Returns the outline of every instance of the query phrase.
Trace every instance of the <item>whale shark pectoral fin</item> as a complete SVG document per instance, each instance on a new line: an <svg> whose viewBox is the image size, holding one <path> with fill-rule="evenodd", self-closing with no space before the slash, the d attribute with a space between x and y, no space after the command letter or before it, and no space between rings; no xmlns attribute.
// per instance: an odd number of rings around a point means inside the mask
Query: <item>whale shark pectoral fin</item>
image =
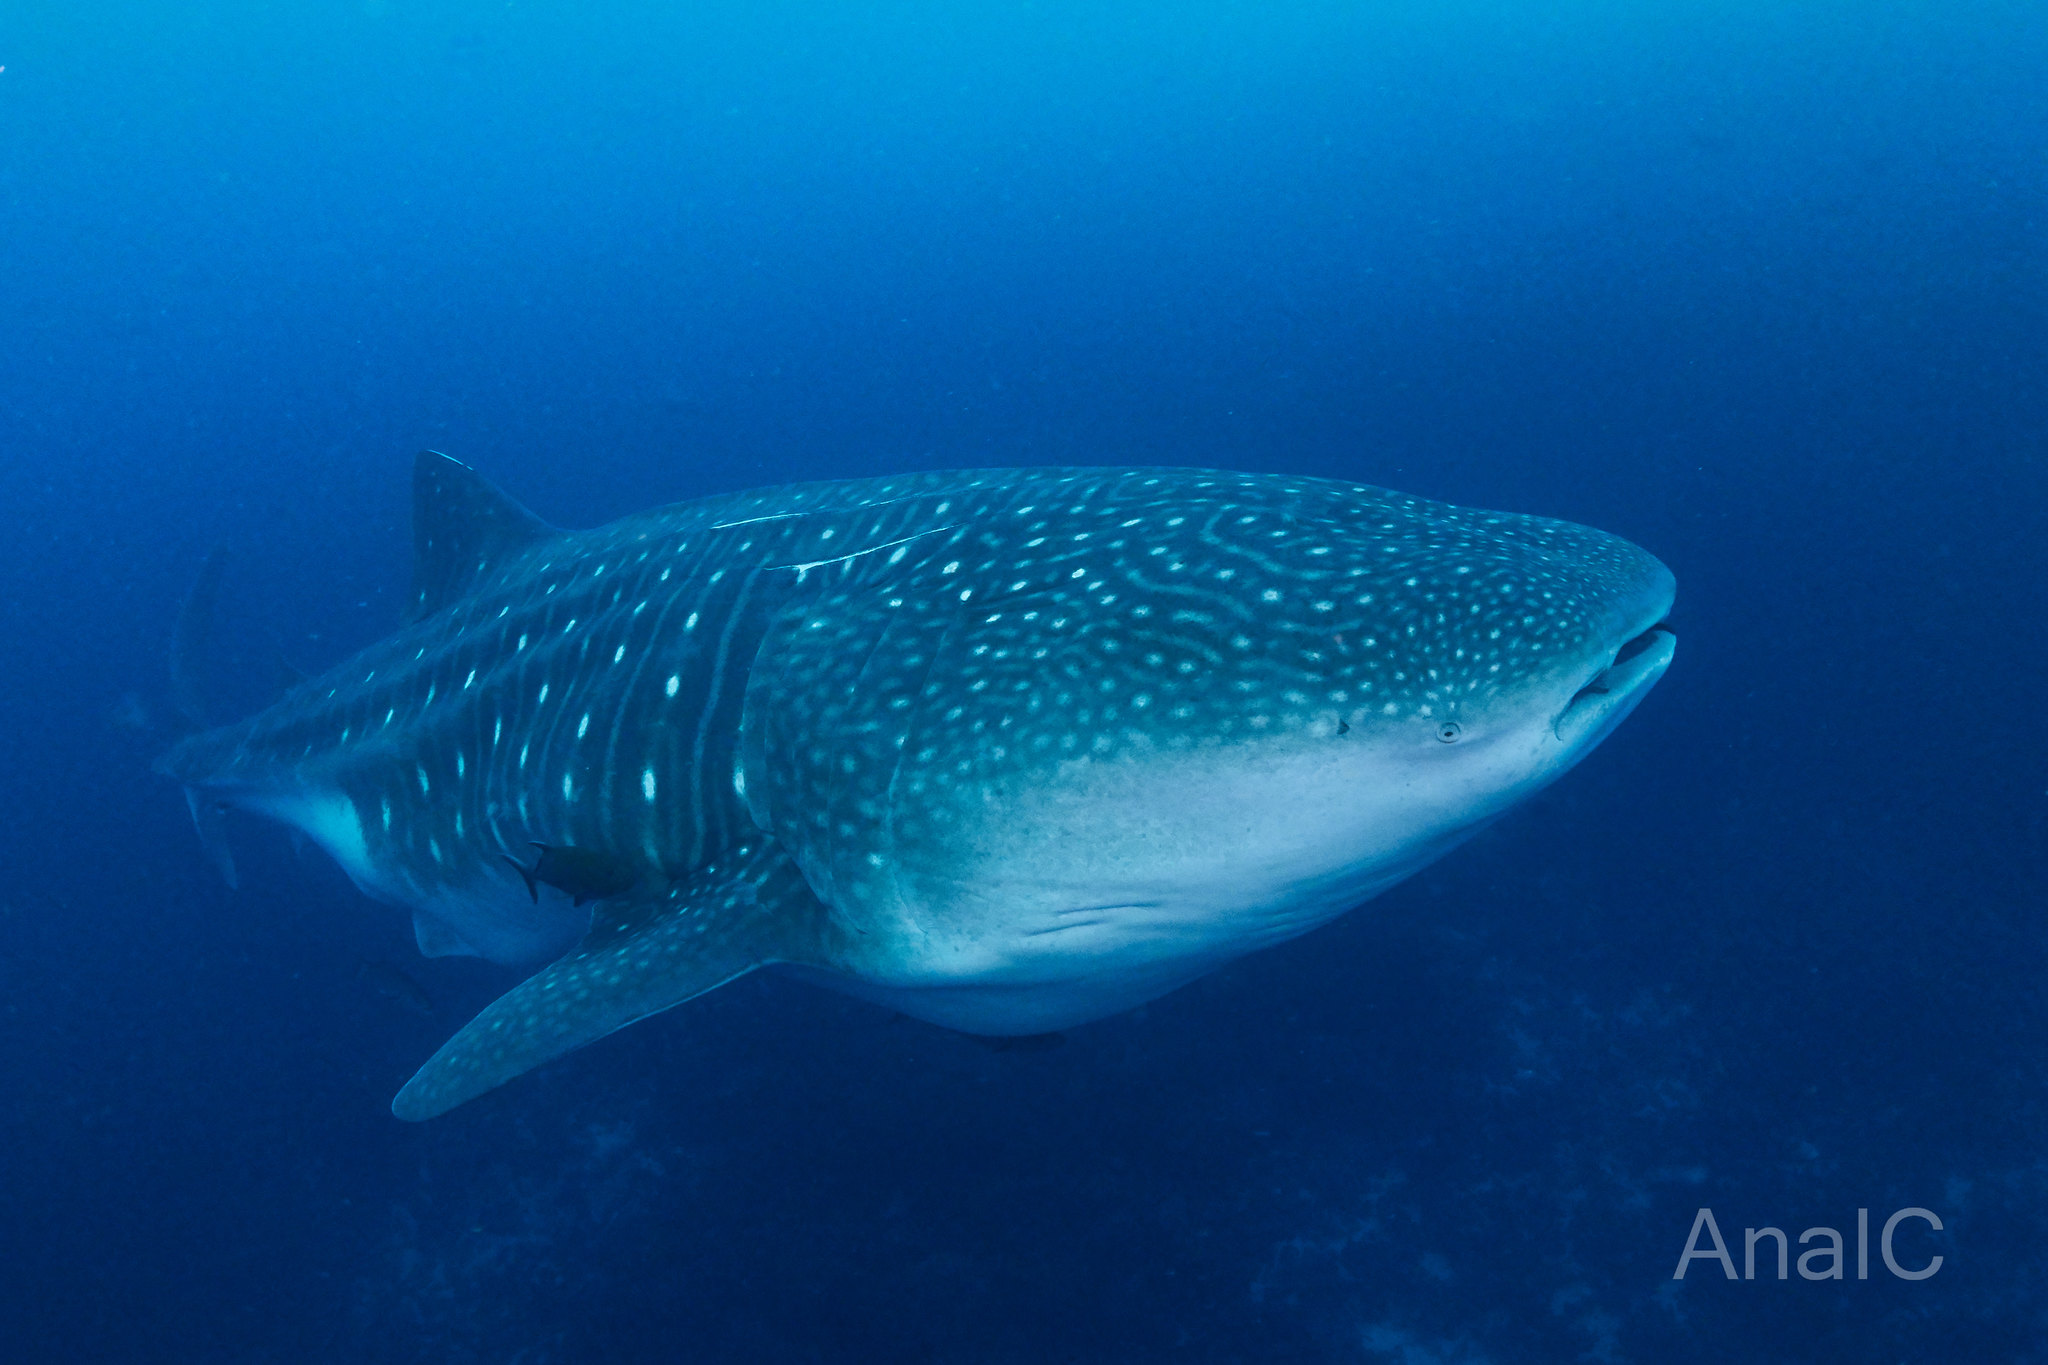
<svg viewBox="0 0 2048 1365"><path fill-rule="evenodd" d="M695 997L771 961L811 956L830 918L791 860L770 840L741 845L659 891L636 893L597 905L591 930L576 948L487 1007L434 1055L396 1096L391 1107L398 1118L412 1122L434 1117L555 1057Z"/></svg>

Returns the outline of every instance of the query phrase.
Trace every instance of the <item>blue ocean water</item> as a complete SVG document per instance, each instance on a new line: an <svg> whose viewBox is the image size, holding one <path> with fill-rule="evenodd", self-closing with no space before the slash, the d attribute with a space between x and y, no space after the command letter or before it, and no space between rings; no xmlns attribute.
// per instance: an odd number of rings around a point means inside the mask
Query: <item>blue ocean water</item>
<svg viewBox="0 0 2048 1365"><path fill-rule="evenodd" d="M2024 0L1009 4L109 3L0 9L0 775L0 1335L7 1358L176 1361L1364 1361L2022 1361L2048 1358L2045 858L2048 554L2048 10ZM175 735L164 665L175 611L209 547L226 545L229 690L259 705L283 656L319 668L392 628L410 572L405 470L420 446L450 451L563 525L760 483L978 465L1152 462L1322 474L1593 524L1650 547L1679 575L1678 662L1637 713L1578 770L1469 847L1338 923L1040 1051L999 1052L790 981L753 976L423 1126L390 1118L391 1092L514 974L475 961L418 959L405 920L275 831L238 825L243 889L221 887L151 760ZM1846 1232L1847 1279L1729 1280L1707 1259L1672 1278L1702 1207L1742 1256L1744 1227ZM1898 1260L1941 1270L1912 1282L1882 1268L1878 1228L1902 1208ZM1868 1280L1852 1268L1858 1209L1871 1217Z"/></svg>

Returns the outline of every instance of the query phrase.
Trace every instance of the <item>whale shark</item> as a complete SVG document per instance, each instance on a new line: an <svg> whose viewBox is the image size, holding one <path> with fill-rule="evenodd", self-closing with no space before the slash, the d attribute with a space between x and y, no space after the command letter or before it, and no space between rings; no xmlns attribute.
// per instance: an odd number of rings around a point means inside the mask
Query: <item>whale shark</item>
<svg viewBox="0 0 2048 1365"><path fill-rule="evenodd" d="M606 1034L766 966L955 1030L998 1037L1042 1036L1145 1003L1235 958L1308 932L1426 866L1575 765L1641 701L1673 659L1673 574L1629 540L1562 520L1462 508L1349 482L1286 475L1143 467L983 470L810 483L697 499L574 532L545 523L466 465L429 451L414 463L414 583L402 628L243 721L187 736L157 766L184 786L204 838L218 839L222 809L250 810L303 831L371 897L410 909L419 950L535 969L439 1048L392 1102L400 1119L426 1120Z"/></svg>

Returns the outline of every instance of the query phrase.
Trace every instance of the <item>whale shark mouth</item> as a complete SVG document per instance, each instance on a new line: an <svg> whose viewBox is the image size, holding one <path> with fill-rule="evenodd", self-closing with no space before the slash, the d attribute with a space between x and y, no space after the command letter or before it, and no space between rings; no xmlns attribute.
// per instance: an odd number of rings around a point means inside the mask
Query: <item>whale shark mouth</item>
<svg viewBox="0 0 2048 1365"><path fill-rule="evenodd" d="M1603 693L1615 691L1613 683L1616 673L1625 672L1632 661L1660 645L1662 636L1675 640L1675 632L1668 623L1661 622L1624 642L1617 651L1612 663L1574 697L1573 701L1588 693Z"/></svg>
<svg viewBox="0 0 2048 1365"><path fill-rule="evenodd" d="M1667 667L1675 647L1676 635L1667 622L1662 621L1630 638L1619 647L1610 663L1574 693L1552 726L1559 739L1571 738L1573 732L1589 728L1603 718L1616 723Z"/></svg>

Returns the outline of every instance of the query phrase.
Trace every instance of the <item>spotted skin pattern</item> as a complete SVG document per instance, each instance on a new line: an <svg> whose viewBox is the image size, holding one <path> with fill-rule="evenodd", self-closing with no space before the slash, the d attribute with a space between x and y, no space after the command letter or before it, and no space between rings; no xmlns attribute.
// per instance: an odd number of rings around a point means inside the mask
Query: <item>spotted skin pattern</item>
<svg viewBox="0 0 2048 1365"><path fill-rule="evenodd" d="M555 532L455 461L423 454L416 469L416 595L410 624L241 724L189 738L159 765L209 801L250 807L308 829L370 893L414 908L422 950L555 963L457 1036L401 1100L401 1113L423 1118L577 1044L771 961L958 1026L1020 1032L1108 1012L1336 912L1552 775L1597 741L1668 663L1670 574L1630 542L1572 523L1452 507L1361 485L1296 477L1148 468L974 471L792 486L684 503L581 532ZM1464 784L1489 795L1413 837L1323 820L1338 845L1271 870L1251 844L1244 895L1172 884L1170 843L1222 847L1298 793L1317 812L1346 781L1373 793L1441 763L1437 750L1498 735L1559 750ZM505 859L536 844L596 851L637 889L589 917L555 898L536 906ZM1564 719L1606 705L1590 741L1566 743ZM693 962L685 946L716 920L718 949ZM991 985L1004 1003L986 1010L956 992ZM1071 883L1118 883L1105 909ZM636 983L600 1004L610 971ZM1066 846L1032 853L1034 831Z"/></svg>
<svg viewBox="0 0 2048 1365"><path fill-rule="evenodd" d="M861 883L888 875L889 847L931 842L992 790L1056 767L1250 743L1286 745L1462 722L1508 691L1543 686L1614 629L1620 601L1661 566L1626 541L1569 523L1461 509L1361 486L1270 476L1142 469L1012 472L983 497L946 499L952 516L967 502L974 518L890 573L851 572L787 622L758 677L760 727L747 757L753 815L763 828L802 829L806 870L828 899L857 899Z"/></svg>

